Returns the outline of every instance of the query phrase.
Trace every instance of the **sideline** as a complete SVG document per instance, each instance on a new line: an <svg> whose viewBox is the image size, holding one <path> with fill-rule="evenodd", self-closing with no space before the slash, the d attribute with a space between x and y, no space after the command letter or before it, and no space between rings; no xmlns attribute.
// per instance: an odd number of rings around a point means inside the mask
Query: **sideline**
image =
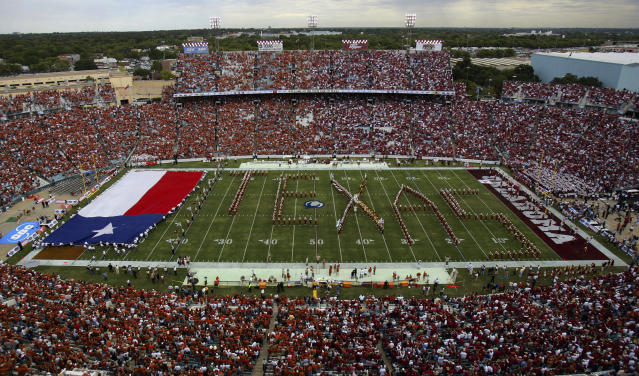
<svg viewBox="0 0 639 376"><path fill-rule="evenodd" d="M593 237L589 240L588 240L591 236L570 220L559 211L554 208L555 207L545 205L544 201L542 200L533 192L527 187L516 180L501 169L497 168L495 170L504 178L518 185L521 189L539 202L542 206L550 211L555 216L561 220L563 220L566 225L572 229L577 229L577 234L598 250L608 258L614 260L614 266L623 266L628 267L629 265L623 260L617 256Z"/></svg>
<svg viewBox="0 0 639 376"><path fill-rule="evenodd" d="M503 266L510 267L559 267L589 265L594 264L598 266L609 260L534 260L494 261L472 260L465 262L449 262L449 268L466 268L470 262L475 268L484 265L488 267ZM172 268L178 265L176 261L147 261L101 260L97 261L87 260L31 260L26 257L16 264L32 267L39 266L89 266L106 267L110 264L114 265L141 267L153 266L162 267L166 266ZM258 263L226 262L190 262L190 268L238 269L244 270L257 269L306 268L306 263ZM445 267L446 262L430 262L392 263L356 262L354 263L340 263L340 269L345 270L352 268L367 268L371 266L376 266L378 271L382 269L412 269L416 271L427 268ZM308 263L309 266L313 265L316 270L320 267L322 263ZM615 261L615 266L627 266L619 265Z"/></svg>

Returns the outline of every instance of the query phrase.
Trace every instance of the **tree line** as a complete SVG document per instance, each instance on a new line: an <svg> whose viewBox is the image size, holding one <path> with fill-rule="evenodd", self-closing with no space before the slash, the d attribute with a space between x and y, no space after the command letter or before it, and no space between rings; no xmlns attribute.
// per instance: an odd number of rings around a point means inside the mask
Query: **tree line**
<svg viewBox="0 0 639 376"><path fill-rule="evenodd" d="M190 36L199 36L208 41L211 49L215 49L215 37L222 51L256 50L261 31L273 34L308 31L304 29L224 29L214 32L208 29L126 32L98 32L0 35L0 58L4 59L4 64L0 64L0 75L19 74L18 66L28 66L31 72L67 71L70 67L56 57L63 54L80 54L82 67L90 67L95 54L100 54L120 60L126 58L136 59L147 55L153 60L165 58L175 58L178 51L160 51L155 48L159 45L180 45ZM462 47L557 48L583 46L597 46L608 40L639 40L639 29L553 29L556 35L550 36L529 35L523 36L506 36L519 30L515 29L474 29L452 28L431 29L421 28L411 29L410 37L404 28L319 28L323 30L342 32L337 35L315 35L314 40L315 49L341 49L341 39L368 39L370 49L402 49L420 39L441 39L445 48ZM290 34L266 39L282 39L285 49L311 49L311 36L303 34ZM481 54L503 54L501 49Z"/></svg>

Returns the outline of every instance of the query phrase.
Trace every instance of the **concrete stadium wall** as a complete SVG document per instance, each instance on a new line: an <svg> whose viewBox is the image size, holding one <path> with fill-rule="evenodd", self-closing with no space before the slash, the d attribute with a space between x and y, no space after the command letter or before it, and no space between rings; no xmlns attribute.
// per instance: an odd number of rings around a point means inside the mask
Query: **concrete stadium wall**
<svg viewBox="0 0 639 376"><path fill-rule="evenodd" d="M639 64L631 64L624 66L621 72L617 89L625 89L637 92L639 92Z"/></svg>
<svg viewBox="0 0 639 376"><path fill-rule="evenodd" d="M557 56L550 56L537 54L533 54L532 59L532 65L535 72L543 82L547 83L556 77L563 77L565 74L570 73L580 77L589 76L597 77L602 82L604 87L620 89L625 87L634 91L639 91L639 85L635 85L634 88L624 86L622 79L622 72L627 66L620 64L609 63L574 59ZM639 69L635 69L635 74L639 74ZM639 81L636 77L635 82Z"/></svg>
<svg viewBox="0 0 639 376"><path fill-rule="evenodd" d="M31 74L25 74L0 78L0 95L4 92L11 94L15 90L24 90L28 91L39 90L58 90L65 89L74 85L87 84L86 77L90 77L100 82L106 82L109 80L110 70L87 70L85 71L77 71Z"/></svg>

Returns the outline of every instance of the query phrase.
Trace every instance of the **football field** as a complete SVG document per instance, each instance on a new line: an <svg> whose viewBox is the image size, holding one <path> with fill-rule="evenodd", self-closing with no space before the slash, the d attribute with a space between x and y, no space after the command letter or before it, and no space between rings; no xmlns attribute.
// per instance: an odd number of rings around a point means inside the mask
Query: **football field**
<svg viewBox="0 0 639 376"><path fill-rule="evenodd" d="M245 183L243 195L234 214L229 212L245 177L245 171L233 170L222 171L216 180L214 171L208 171L206 177L177 211L161 222L135 250L118 255L108 248L106 260L167 261L188 255L192 262L313 262L318 259L331 263L365 262L369 263L398 262L486 261L490 252L520 250L522 243L496 220L459 219L440 193L441 189L477 190L478 194L454 196L460 207L468 213L489 215L502 212L541 252L540 260L557 260L557 254L481 183L464 169L442 169L327 170L305 171L269 171L264 174L252 174ZM398 201L399 213L412 242L408 241L392 206L403 185L422 194L437 208L458 240L458 245L454 244L441 219L416 194L401 194ZM344 218L342 231L338 233L337 224L351 200L331 184L331 174L336 182L353 196L361 189L358 200L363 205L353 205ZM383 234L373 218L364 211L364 207L369 207L376 216L383 219ZM86 252L79 258L88 260L94 254ZM210 183L211 189L206 197L202 190ZM182 239L182 232L188 225L187 221L192 222ZM285 192L282 186L285 177L287 182Z"/></svg>

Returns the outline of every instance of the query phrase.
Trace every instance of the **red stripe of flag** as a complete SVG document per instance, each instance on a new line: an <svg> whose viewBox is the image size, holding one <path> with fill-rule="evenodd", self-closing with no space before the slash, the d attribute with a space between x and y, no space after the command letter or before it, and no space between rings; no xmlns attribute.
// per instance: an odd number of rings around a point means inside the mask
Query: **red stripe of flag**
<svg viewBox="0 0 639 376"><path fill-rule="evenodd" d="M143 214L166 214L180 203L189 192L191 192L200 179L203 173L198 172L169 171L151 188L143 195L144 196L123 215L128 216L133 216Z"/></svg>

